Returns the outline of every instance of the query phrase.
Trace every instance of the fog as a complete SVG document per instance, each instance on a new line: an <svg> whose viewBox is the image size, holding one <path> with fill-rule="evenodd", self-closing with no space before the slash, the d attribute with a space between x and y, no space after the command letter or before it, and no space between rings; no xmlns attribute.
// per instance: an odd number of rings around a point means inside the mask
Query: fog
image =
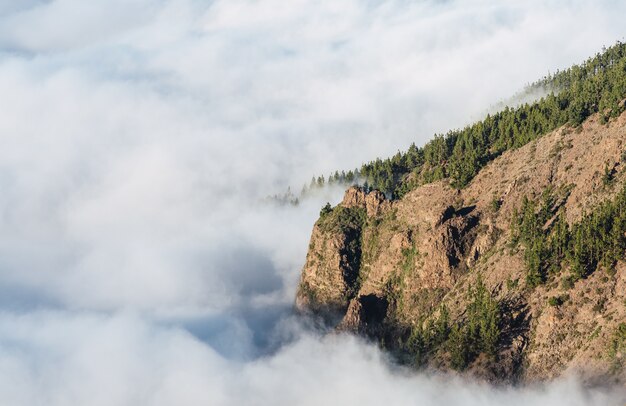
<svg viewBox="0 0 626 406"><path fill-rule="evenodd" d="M0 1L0 399L7 405L91 405L398 404L442 405L501 404L603 405L624 403L621 394L583 388L574 378L534 388L494 388L450 377L425 376L397 367L373 346L348 336L321 336L302 327L291 310L311 228L323 203L340 201L341 189L328 189L292 207L263 202L265 197L291 188L296 191L313 176L356 167L365 161L392 154L414 142L420 146L436 133L467 124L532 81L584 59L625 36L626 3L611 1L337 1L63 0Z"/></svg>

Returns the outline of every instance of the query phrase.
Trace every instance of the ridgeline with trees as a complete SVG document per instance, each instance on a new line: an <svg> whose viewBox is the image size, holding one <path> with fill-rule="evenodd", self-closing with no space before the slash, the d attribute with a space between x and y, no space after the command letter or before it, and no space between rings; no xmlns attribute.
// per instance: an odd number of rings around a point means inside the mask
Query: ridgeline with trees
<svg viewBox="0 0 626 406"><path fill-rule="evenodd" d="M509 107L465 128L451 131L445 134L436 134L433 139L420 148L413 144L404 152L399 152L387 159L378 159L364 164L358 169L336 172L325 178L321 176L312 179L311 184L303 187L303 194L327 184L351 185L357 183L369 189L378 189L393 199L397 199L420 185L447 178L455 188L464 188L484 165L508 150L521 147L536 138L566 124L576 127L594 113L600 113L603 121L621 114L626 107L622 102L626 96L626 44L619 42L583 63L547 76L528 87L524 93L548 93L533 103L526 103L514 108Z"/></svg>

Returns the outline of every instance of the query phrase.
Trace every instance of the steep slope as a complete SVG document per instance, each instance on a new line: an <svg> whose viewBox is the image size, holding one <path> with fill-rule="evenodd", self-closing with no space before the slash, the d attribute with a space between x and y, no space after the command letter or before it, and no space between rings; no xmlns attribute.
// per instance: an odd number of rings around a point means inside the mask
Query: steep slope
<svg viewBox="0 0 626 406"><path fill-rule="evenodd" d="M465 371L493 380L524 381L546 380L571 371L593 380L608 377L626 382L622 361L626 350L626 287L626 264L620 260L593 264L586 273L573 272L577 263L573 230L562 250L574 250L572 257L560 252L549 256L560 229L572 230L602 203L617 198L626 179L626 112L606 123L596 114L576 128L564 126L518 149L509 150L486 165L464 189L455 189L447 179L418 187L399 200L389 201L378 191L367 192L357 186L347 190L342 203L331 210L324 210L314 228L295 303L300 312L321 317L333 327L366 335L397 355L400 360L421 367ZM524 243L524 209L528 218L540 221L537 241L553 244L550 249Z"/></svg>

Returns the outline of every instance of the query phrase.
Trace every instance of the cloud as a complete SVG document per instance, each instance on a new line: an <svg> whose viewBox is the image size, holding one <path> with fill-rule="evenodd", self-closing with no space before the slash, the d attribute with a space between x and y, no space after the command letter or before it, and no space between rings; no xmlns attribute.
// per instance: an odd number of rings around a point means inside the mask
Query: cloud
<svg viewBox="0 0 626 406"><path fill-rule="evenodd" d="M493 388L452 377L418 375L391 365L377 349L348 336L304 337L282 348L279 352L252 362L241 362L225 359L184 330L150 323L134 315L107 316L57 312L37 312L24 316L1 315L0 320L0 375L0 392L5 404L18 405L46 404L52 406L72 404L107 405L175 405L317 405L322 404L377 405L384 403L399 405L487 405L508 404L512 406L540 405L623 405L624 393L608 394L602 391L582 388L575 380L563 380L546 387L535 387L523 389Z"/></svg>
<svg viewBox="0 0 626 406"><path fill-rule="evenodd" d="M434 396L446 386L432 377L410 376L387 365L378 351L349 337L320 340L292 326L290 311L312 224L325 201L337 202L343 191L334 188L295 207L278 207L260 203L265 196L299 187L313 175L353 168L366 160L389 155L413 142L423 144L433 133L464 125L532 80L583 59L625 35L622 20L626 5L615 1L492 2L480 0L460 1L248 1L144 0L122 1L0 1L0 200L0 325L2 396L16 404L96 404L89 396L104 404L268 404L282 390L282 403L306 403L309 398L333 404L354 395L357 385L375 388L379 379L386 385L379 394L362 391L366 399L418 399L435 404L456 399ZM601 397L588 398L570 381L541 391L511 392L535 404L568 390L583 404L597 403ZM479 397L484 388L455 381L461 392ZM509 399L507 392L486 392L491 400Z"/></svg>
<svg viewBox="0 0 626 406"><path fill-rule="evenodd" d="M291 215L296 227L275 220L276 210L256 208L258 198L307 182L311 175L355 167L365 160L388 155L412 142L423 143L434 132L461 125L547 71L579 60L620 37L619 3L492 3L484 1L459 2L344 2L337 4L310 2L196 2L180 0L165 3L143 0L120 4L96 1L80 5L89 12L76 14L73 0L33 2L3 14L3 56L0 66L0 91L9 96L0 101L5 118L0 125L2 140L0 183L3 188L2 227L7 243L0 247L6 272L0 275L3 286L39 292L62 306L109 310L121 307L191 311L220 311L218 303L230 301L231 295L214 270L223 259L214 260L206 253L240 249L231 242L246 236L248 247L282 259L280 274L283 299L292 293L311 224L324 198ZM277 230L274 243L266 243L267 228ZM56 40L67 30L70 41Z"/></svg>

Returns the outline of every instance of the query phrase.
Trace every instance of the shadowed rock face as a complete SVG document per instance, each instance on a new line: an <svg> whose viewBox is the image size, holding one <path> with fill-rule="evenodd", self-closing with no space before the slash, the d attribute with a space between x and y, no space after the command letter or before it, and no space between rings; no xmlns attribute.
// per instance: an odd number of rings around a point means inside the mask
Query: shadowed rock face
<svg viewBox="0 0 626 406"><path fill-rule="evenodd" d="M355 331L371 337L376 337L384 333L385 327L385 322L389 305L387 298L378 296L374 294L367 294L369 295L360 296L350 301L348 309L339 326L339 329Z"/></svg>
<svg viewBox="0 0 626 406"><path fill-rule="evenodd" d="M346 194L344 204L326 217L321 219L315 224L305 267L309 270L303 275L296 299L296 308L300 311L319 317L328 324L333 325L339 322L347 310L349 301L357 294L362 256L362 246L361 242L365 212L364 208L359 206L354 206L355 202L360 202L361 206L365 205L364 195L351 192Z"/></svg>
<svg viewBox="0 0 626 406"><path fill-rule="evenodd" d="M296 300L299 311L322 318L333 327L362 334L386 343L386 347L397 353L404 350L398 343L406 340L412 329L437 318L444 304L452 324L467 319L468 290L480 278L499 305L501 333L495 357L478 356L466 370L490 380L531 381L550 379L573 371L590 380L610 375L611 379L624 380L624 372L605 356L619 324L626 321L626 268L620 262L610 274L597 271L564 290L561 281L568 273L567 269L559 270L547 283L536 288L527 287L523 249L511 245L511 225L514 211L520 208L523 197L537 200L545 189L568 191L557 195L555 209L564 209L570 225L580 220L584 212L616 194L626 178L621 157L626 147L626 118L625 114L603 126L593 116L578 129L561 128L519 149L506 152L484 168L464 190L456 190L445 181L420 186L397 201L389 201L378 191L367 193L357 187L348 188L341 204L315 224ZM426 367L444 369L450 368L450 354L442 347L432 352ZM605 187L601 179L605 166L612 171L615 187ZM567 293L570 298L558 306L549 306L549 299Z"/></svg>
<svg viewBox="0 0 626 406"><path fill-rule="evenodd" d="M378 324L382 322L386 316L388 305L387 300L372 294L358 297L358 300L361 305L361 322L367 325L374 324Z"/></svg>

